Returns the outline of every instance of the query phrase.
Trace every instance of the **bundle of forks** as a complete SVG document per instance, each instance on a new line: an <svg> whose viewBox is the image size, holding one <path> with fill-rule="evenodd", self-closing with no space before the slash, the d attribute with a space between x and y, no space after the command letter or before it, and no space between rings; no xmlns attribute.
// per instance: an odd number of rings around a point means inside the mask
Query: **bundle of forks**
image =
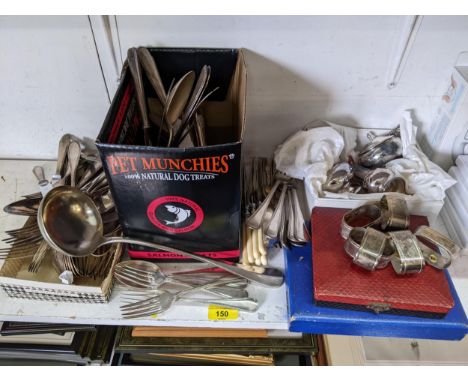
<svg viewBox="0 0 468 382"><path fill-rule="evenodd" d="M174 273L166 276L156 264L145 261L129 260L117 264L114 269L115 278L124 291L119 295L123 304L120 308L123 318L127 319L150 316L163 313L170 309L177 301L194 304L214 305L249 312L255 312L258 308L258 303L256 299L250 297L247 289L248 281L215 268L204 269ZM200 297L186 297L195 294Z"/></svg>

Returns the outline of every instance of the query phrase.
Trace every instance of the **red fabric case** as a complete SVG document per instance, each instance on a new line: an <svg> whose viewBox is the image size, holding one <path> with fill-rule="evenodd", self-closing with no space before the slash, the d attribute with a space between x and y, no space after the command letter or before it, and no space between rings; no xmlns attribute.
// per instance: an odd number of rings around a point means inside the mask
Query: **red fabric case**
<svg viewBox="0 0 468 382"><path fill-rule="evenodd" d="M372 272L366 270L354 264L343 248L345 240L340 235L341 220L347 209L317 207L313 209L311 221L312 227L312 251L314 294L316 303L323 305L352 309L372 309L381 306L389 308L388 313L438 317L442 317L455 305L450 291L445 272L426 265L421 273L408 275L397 275L390 263L386 268ZM427 217L411 216L410 228L413 232L421 225L428 225Z"/></svg>

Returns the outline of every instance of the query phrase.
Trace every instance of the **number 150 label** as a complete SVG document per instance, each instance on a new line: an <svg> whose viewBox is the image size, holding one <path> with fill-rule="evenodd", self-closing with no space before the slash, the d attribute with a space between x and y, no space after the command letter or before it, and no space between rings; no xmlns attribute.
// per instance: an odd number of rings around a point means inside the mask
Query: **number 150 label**
<svg viewBox="0 0 468 382"><path fill-rule="evenodd" d="M208 308L208 319L211 320L237 320L239 315L239 313L237 309L232 309L218 306L210 305Z"/></svg>

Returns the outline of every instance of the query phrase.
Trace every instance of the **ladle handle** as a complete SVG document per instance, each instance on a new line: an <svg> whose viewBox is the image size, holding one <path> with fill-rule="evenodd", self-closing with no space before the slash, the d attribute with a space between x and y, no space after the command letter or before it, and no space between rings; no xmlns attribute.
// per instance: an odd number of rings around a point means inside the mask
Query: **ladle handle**
<svg viewBox="0 0 468 382"><path fill-rule="evenodd" d="M108 237L101 242L99 246L114 243L124 243L144 246L164 251L176 253L199 261L204 262L246 279L270 287L280 287L283 283L283 275L278 270L269 268L257 267L252 267L253 270L244 269L236 265L232 265L188 252L163 245L126 237Z"/></svg>

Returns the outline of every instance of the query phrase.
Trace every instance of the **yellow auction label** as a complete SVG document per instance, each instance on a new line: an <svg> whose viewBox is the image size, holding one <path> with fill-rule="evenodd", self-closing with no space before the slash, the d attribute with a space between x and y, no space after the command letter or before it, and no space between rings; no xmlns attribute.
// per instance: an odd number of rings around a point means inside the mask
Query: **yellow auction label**
<svg viewBox="0 0 468 382"><path fill-rule="evenodd" d="M223 307L213 305L209 305L208 310L208 319L211 320L237 320L239 315L239 311L236 309L234 309Z"/></svg>
<svg viewBox="0 0 468 382"><path fill-rule="evenodd" d="M150 317L153 318L157 318L157 314L151 314Z"/></svg>

